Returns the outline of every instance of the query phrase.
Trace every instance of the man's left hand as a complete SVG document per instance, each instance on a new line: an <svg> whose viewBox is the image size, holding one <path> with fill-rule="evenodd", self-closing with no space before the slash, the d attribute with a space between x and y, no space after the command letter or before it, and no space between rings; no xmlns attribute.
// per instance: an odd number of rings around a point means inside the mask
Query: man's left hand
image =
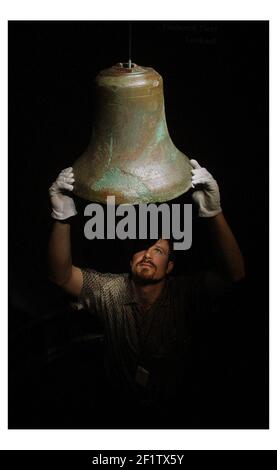
<svg viewBox="0 0 277 470"><path fill-rule="evenodd" d="M199 217L213 217L222 212L220 204L220 196L218 184L211 174L204 168L200 166L196 160L192 159L190 161L193 167L192 171L192 187L195 188L192 197L198 208L198 213Z"/></svg>

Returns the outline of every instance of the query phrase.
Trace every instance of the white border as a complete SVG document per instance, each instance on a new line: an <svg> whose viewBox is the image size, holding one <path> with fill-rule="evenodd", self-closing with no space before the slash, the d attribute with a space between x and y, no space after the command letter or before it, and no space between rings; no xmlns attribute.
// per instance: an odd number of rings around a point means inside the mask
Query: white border
<svg viewBox="0 0 277 470"><path fill-rule="evenodd" d="M257 431L219 430L180 430L176 431L114 430L64 430L60 431L52 430L16 431L7 429L7 233L2 223L1 237L2 261L1 286L2 292L0 355L1 374L0 379L0 449L89 449L191 449L276 449L277 444L276 425L276 401L277 397L276 382L276 313L277 309L275 293L275 272L273 263L276 259L276 246L273 241L277 240L276 220L273 213L276 200L276 139L273 135L277 128L275 102L276 95L272 84L277 83L276 70L276 38L274 1L240 0L225 1L189 0L182 2L175 0L169 2L142 0L131 6L125 1L101 0L101 2L91 1L66 1L50 0L46 1L2 0L0 7L1 11L1 100L0 105L2 121L0 126L2 137L2 175L1 184L2 220L7 221L7 185L6 181L7 169L7 89L7 20L122 20L126 19L139 20L270 20L271 100L271 167L270 171L271 189L271 270L271 305L270 330L271 346L270 350L271 398L270 430Z"/></svg>

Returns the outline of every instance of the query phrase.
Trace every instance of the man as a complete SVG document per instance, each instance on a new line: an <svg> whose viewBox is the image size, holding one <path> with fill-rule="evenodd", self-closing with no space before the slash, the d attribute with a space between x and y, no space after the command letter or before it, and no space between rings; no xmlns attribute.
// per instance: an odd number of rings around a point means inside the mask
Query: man
<svg viewBox="0 0 277 470"><path fill-rule="evenodd" d="M198 276L173 278L169 276L174 266L171 241L163 239L150 242L136 251L130 261L131 274L103 274L91 269L80 268L72 265L70 238L70 226L68 219L76 215L76 208L69 192L73 190L74 178L72 167L62 171L49 190L52 206L52 216L55 220L49 244L49 257L50 279L70 294L79 298L93 314L97 315L103 324L106 348L105 363L107 381L105 402L111 404L110 409L119 408L117 418L134 427L143 425L146 415L151 426L158 426L157 420L169 418L170 414L177 410L180 402L188 400L191 364L189 355L191 339L193 335L193 320L201 309L206 308L214 290L218 289L218 278L202 272ZM222 213L218 185L208 171L200 166L196 160L192 160L192 175L193 199L198 208L198 215L206 219L221 262L223 277L230 284L241 280L244 276L244 262L236 240Z"/></svg>

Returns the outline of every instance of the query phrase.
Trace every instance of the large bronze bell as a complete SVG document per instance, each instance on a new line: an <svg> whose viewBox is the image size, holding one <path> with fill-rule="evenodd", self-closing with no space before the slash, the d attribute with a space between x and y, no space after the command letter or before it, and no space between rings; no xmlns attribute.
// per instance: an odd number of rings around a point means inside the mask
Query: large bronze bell
<svg viewBox="0 0 277 470"><path fill-rule="evenodd" d="M191 186L191 165L188 157L175 147L168 133L164 108L163 85L162 77L152 68L144 67L134 64L130 67L126 64L119 63L114 66L100 72L96 78L96 110L91 140L89 146L73 165L75 178L74 191L77 195L88 200L102 203L106 203L106 196L115 195L116 204L127 203L132 204L169 201L187 191Z"/></svg>

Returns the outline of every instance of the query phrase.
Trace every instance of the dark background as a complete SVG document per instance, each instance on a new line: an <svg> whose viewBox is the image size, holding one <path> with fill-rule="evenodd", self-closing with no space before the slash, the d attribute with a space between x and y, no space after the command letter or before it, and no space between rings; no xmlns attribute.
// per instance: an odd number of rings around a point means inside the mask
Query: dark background
<svg viewBox="0 0 277 470"><path fill-rule="evenodd" d="M105 422L105 406L97 401L101 382L102 332L89 315L84 312L78 314L71 309L69 297L47 280L46 254L51 225L48 189L62 168L70 166L86 147L89 141L93 116L93 79L100 70L128 60L128 22L9 22L9 339L9 428L121 427L120 422L115 425ZM264 428L268 426L268 22L132 22L132 62L154 68L163 76L166 116L170 135L177 148L207 167L219 183L224 212L238 240L246 261L247 277L245 284L212 318L199 349L203 357L201 378L196 403L198 411L195 427L212 428ZM128 243L117 241L87 241L83 235L83 201L76 198L78 213L72 224L73 263L82 266L89 266L104 272L125 272L128 268ZM205 223L194 218L193 245L190 251L178 254L176 273L204 268L212 262L213 254L207 235ZM186 427L185 416L172 427ZM189 193L179 198L178 202L191 202Z"/></svg>

